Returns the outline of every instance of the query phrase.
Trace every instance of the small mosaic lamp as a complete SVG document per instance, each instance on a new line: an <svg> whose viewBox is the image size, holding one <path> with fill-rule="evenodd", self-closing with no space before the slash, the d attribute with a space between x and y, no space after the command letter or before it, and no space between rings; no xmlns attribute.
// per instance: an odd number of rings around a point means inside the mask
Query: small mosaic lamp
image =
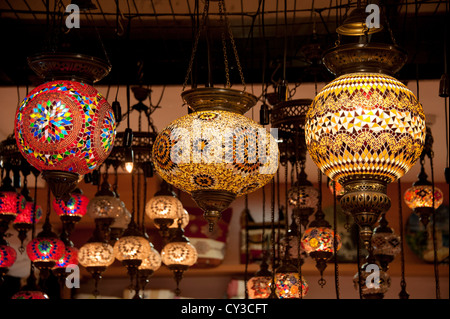
<svg viewBox="0 0 450 319"><path fill-rule="evenodd" d="M283 260L282 264L276 269L275 274L275 288L276 296L280 299L296 299L303 298L308 293L309 287L302 275L301 281L298 269L291 262Z"/></svg>
<svg viewBox="0 0 450 319"><path fill-rule="evenodd" d="M123 205L126 208L121 211L121 212L120 216L116 218L110 227L110 243L113 247L115 243L122 236L125 230L128 226L131 220L131 214L125 206L124 202Z"/></svg>
<svg viewBox="0 0 450 319"><path fill-rule="evenodd" d="M33 239L29 242L26 248L27 254L31 261L40 271L41 278L45 279L48 278L50 270L54 267L63 256L65 251L65 245L51 229L51 226L47 218L43 226L43 230Z"/></svg>
<svg viewBox="0 0 450 319"><path fill-rule="evenodd" d="M59 217L63 225L63 229L62 232L63 236L69 240L71 234L75 226L82 218L86 214L89 201L89 198L81 193L81 190L77 189L70 194L70 198L66 201L59 199L54 198L53 203L53 208L56 213Z"/></svg>
<svg viewBox="0 0 450 319"><path fill-rule="evenodd" d="M91 274L93 278L95 283L95 287L93 293L96 298L99 294L98 285L102 277L103 272L113 263L115 259L113 247L105 241L100 237L100 232L97 230L92 238L78 250L78 258L79 264L86 268L87 271Z"/></svg>
<svg viewBox="0 0 450 319"><path fill-rule="evenodd" d="M125 207L124 203L116 196L107 180L104 180L101 185L100 189L95 195L89 202L87 206L87 215L95 221L96 225L99 225L99 229L104 233L103 236L107 239L110 235L111 229L111 225L124 213Z"/></svg>
<svg viewBox="0 0 450 319"><path fill-rule="evenodd" d="M116 259L122 262L122 263L127 269L131 283L137 274L139 267L144 259L147 258L150 253L151 248L150 243L143 235L141 231L139 231L133 217L132 217L131 221L121 237L114 245L114 254ZM139 298L139 289L136 289L135 297Z"/></svg>
<svg viewBox="0 0 450 319"><path fill-rule="evenodd" d="M379 265L373 255L369 254L366 263L363 264L358 272L353 276L354 289L361 289L361 294L363 299L383 299L385 294L389 290L391 283L391 279L388 273L383 270ZM374 271L378 271L378 275L374 275Z"/></svg>
<svg viewBox="0 0 450 319"><path fill-rule="evenodd" d="M52 270L53 273L59 278L61 285L63 285L68 274L67 270L68 266L69 268L73 267L78 266L78 248L67 245L66 244L65 249L63 256L58 260L58 261Z"/></svg>
<svg viewBox="0 0 450 319"><path fill-rule="evenodd" d="M414 213L418 215L420 220L425 227L429 224L430 218L433 214L435 210L443 203L444 197L442 190L435 186L434 189L434 197L433 194L433 187L432 183L428 180L428 176L425 172L424 165L421 158L421 170L419 174L418 179L409 189L407 189L404 195L404 199L409 208L413 210ZM434 202L434 208L433 205L433 200Z"/></svg>
<svg viewBox="0 0 450 319"><path fill-rule="evenodd" d="M9 227L10 223L14 221L18 214L25 208L26 200L24 196L16 192L14 187L11 185L12 181L8 175L2 180L2 185L0 188L0 238L3 238L5 234Z"/></svg>
<svg viewBox="0 0 450 319"><path fill-rule="evenodd" d="M159 230L161 236L166 239L169 237L169 227L173 225L183 211L183 205L170 188L168 182L162 181L160 190L146 203L145 210L146 214ZM178 226L178 222L175 227L176 229Z"/></svg>
<svg viewBox="0 0 450 319"><path fill-rule="evenodd" d="M319 270L321 277L318 284L322 287L327 283L323 277L323 273L327 266L327 261L333 256L335 249L339 250L342 244L339 233L335 235L333 230L331 229L331 225L324 219L324 215L322 211L316 213L316 217L314 221L311 222L309 228L306 229L302 237L302 246L306 253L316 261L316 268ZM336 246L335 243L335 238L336 236Z"/></svg>
<svg viewBox="0 0 450 319"><path fill-rule="evenodd" d="M385 273L389 269L389 264L393 261L395 256L401 251L401 241L400 236L397 235L392 228L388 226L388 222L386 218L385 214L382 214L379 224L374 230L371 243L372 244L373 254L379 263Z"/></svg>
<svg viewBox="0 0 450 319"><path fill-rule="evenodd" d="M28 231L32 229L33 225L39 222L43 216L43 212L41 207L33 202L27 201L24 208L19 213L16 217L13 222L13 226L18 232L18 237L22 245L19 248L19 252L23 253L25 250L23 243L27 236Z"/></svg>
<svg viewBox="0 0 450 319"><path fill-rule="evenodd" d="M141 289L144 290L149 281L149 279L154 273L156 271L161 267L162 261L160 253L155 249L153 244L149 241L150 247L150 251L148 255L142 260L142 262L138 268L138 277L140 284Z"/></svg>
<svg viewBox="0 0 450 319"><path fill-rule="evenodd" d="M266 260L268 258L263 258L263 259L260 265L260 268L247 282L248 299L268 299L271 294L271 286L273 278L273 273L269 270L269 266Z"/></svg>
<svg viewBox="0 0 450 319"><path fill-rule="evenodd" d="M8 244L2 237L0 240L0 284L2 283L3 279L3 278L7 273L9 269L15 262L17 257L17 253L15 249Z"/></svg>
<svg viewBox="0 0 450 319"><path fill-rule="evenodd" d="M161 259L164 264L174 273L174 278L176 282L176 288L175 292L178 297L182 291L179 288L179 284L183 277L183 273L186 271L197 262L198 254L196 249L190 242L188 238L184 235L184 231L181 227L181 220L179 220L179 226L175 234L163 248L161 252Z"/></svg>

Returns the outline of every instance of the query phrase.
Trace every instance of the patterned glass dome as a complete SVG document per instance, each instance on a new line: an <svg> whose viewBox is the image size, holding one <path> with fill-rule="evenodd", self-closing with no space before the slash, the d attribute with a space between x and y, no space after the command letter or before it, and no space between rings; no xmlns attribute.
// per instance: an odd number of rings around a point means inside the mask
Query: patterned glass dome
<svg viewBox="0 0 450 319"><path fill-rule="evenodd" d="M278 167L279 159L278 146L274 138L261 126L245 116L227 111L197 111L175 120L158 135L153 148L153 159L156 169L161 177L174 186L190 194L195 191L202 190L217 190L226 191L239 196L249 193L261 187L271 180Z"/></svg>
<svg viewBox="0 0 450 319"><path fill-rule="evenodd" d="M98 167L109 155L113 147L116 131L116 124L112 108L103 96L92 86L81 82L59 80L47 82L37 87L23 100L18 109L15 120L15 137L20 151L27 161L38 170L56 170L76 173L83 175Z"/></svg>
<svg viewBox="0 0 450 319"><path fill-rule="evenodd" d="M379 73L348 73L340 76L324 87L315 98L309 109L305 128L306 134L306 142L309 153L316 164L329 178L342 184L351 179L375 179L388 183L401 177L413 166L421 154L425 138L425 117L422 107L412 92L402 83L393 77Z"/></svg>

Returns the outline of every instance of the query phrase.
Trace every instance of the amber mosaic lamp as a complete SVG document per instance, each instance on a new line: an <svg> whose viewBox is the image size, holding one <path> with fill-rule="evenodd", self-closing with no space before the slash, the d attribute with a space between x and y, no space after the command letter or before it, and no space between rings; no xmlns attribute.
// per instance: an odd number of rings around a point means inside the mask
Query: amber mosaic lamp
<svg viewBox="0 0 450 319"><path fill-rule="evenodd" d="M323 60L325 66L338 77L325 86L314 99L307 114L306 131L306 143L312 159L317 165L330 179L343 185L345 193L339 201L344 211L353 216L360 229L360 236L367 247L370 243L374 224L378 221L380 214L390 208L391 202L386 193L387 185L401 177L415 164L421 153L425 137L425 116L421 105L411 91L401 82L392 76L399 71L406 61L406 53L397 46L379 43L352 43L337 46L325 52Z"/></svg>

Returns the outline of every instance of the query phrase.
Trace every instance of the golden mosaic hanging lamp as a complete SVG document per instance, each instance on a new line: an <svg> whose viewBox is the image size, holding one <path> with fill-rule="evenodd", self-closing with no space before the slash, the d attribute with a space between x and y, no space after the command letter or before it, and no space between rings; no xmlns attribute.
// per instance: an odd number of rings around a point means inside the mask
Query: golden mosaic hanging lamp
<svg viewBox="0 0 450 319"><path fill-rule="evenodd" d="M221 214L235 198L254 191L270 181L278 168L279 158L277 143L270 133L262 126L243 115L257 103L257 97L244 91L245 85L229 23L227 25L228 31L244 90L231 89L225 43L225 33L223 38L226 81L225 88L213 87L210 83L204 88L195 88L185 91L183 85L182 100L193 112L175 120L159 133L153 147L153 162L156 170L162 178L175 187L191 195L196 204L204 211L204 216L209 224L209 230L212 231L217 220L221 218ZM227 23L224 1L219 0L220 19ZM199 28L191 58L187 79L190 74L201 28ZM202 19L204 24L208 13L209 1L206 1Z"/></svg>
<svg viewBox="0 0 450 319"><path fill-rule="evenodd" d="M338 77L323 88L314 99L307 114L306 127L306 142L309 153L316 164L330 179L343 185L345 193L340 200L343 210L352 215L355 221L360 227L360 235L366 246L370 245L373 227L382 213L390 208L391 202L386 193L387 185L401 177L415 164L421 153L425 137L425 116L421 105L411 91L402 83L392 76L406 63L406 53L395 45L372 43L351 43L337 46L325 52L323 60L326 67Z"/></svg>

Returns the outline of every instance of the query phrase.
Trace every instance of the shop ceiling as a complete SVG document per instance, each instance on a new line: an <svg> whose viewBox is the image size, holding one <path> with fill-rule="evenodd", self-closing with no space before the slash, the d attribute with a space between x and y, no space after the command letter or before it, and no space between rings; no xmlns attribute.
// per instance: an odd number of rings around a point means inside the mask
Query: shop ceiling
<svg viewBox="0 0 450 319"><path fill-rule="evenodd" d="M112 66L111 73L99 84L114 85L121 84L180 85L184 82L198 25L200 24L205 0L112 0L71 1L79 4L89 2L94 5L90 10L80 11L80 29L68 29L63 25L68 14L64 10L71 0L0 0L0 29L2 48L0 64L0 86L34 85L39 81L27 65L26 58L32 54L51 50L83 53L109 60ZM326 82L334 78L324 67L314 68L307 50L309 44L315 43L320 44L320 53L336 44L337 39L336 28L357 5L357 1L336 0L225 0L226 8L246 83L276 82L285 77L289 83ZM439 79L444 71L444 60L446 1L411 1L381 0L383 31L372 36L371 41L395 42L408 51L409 58L407 63L397 76L400 80L411 81L417 79ZM201 31L190 85L223 84L225 80L221 34L222 28L217 0L211 0L207 32ZM230 44L228 55L232 83L241 83Z"/></svg>

